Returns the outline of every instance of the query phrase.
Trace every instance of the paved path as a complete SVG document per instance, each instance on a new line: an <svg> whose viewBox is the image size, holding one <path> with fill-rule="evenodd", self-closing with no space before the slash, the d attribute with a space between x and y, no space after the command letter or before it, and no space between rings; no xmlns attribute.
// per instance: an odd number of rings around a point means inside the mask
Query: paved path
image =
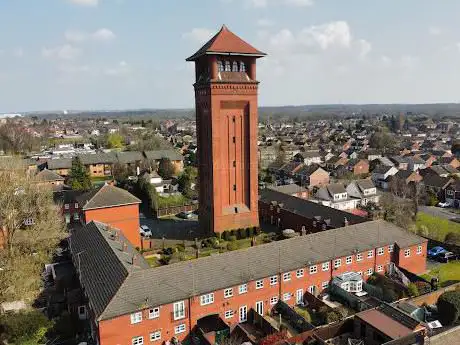
<svg viewBox="0 0 460 345"><path fill-rule="evenodd" d="M438 217L445 219L450 220L457 218L459 218L460 220L460 214L456 214L452 212L451 212L447 209L431 206L419 206L419 211L420 211L433 216Z"/></svg>

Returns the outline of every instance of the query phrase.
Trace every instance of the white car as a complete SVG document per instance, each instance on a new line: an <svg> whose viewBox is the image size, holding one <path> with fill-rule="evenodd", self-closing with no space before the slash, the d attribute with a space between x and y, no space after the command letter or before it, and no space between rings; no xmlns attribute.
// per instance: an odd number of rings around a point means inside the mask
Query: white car
<svg viewBox="0 0 460 345"><path fill-rule="evenodd" d="M442 208L446 208L450 206L450 203L446 202L442 202L438 203L438 206Z"/></svg>
<svg viewBox="0 0 460 345"><path fill-rule="evenodd" d="M146 237L152 237L152 233L150 229L147 225L141 225L140 230L139 228L140 234L141 236Z"/></svg>

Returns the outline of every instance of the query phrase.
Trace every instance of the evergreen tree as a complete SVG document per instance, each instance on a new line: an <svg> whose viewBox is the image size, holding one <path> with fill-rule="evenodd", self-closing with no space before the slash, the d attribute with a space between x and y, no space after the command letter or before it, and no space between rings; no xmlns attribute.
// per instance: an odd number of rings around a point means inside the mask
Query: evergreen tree
<svg viewBox="0 0 460 345"><path fill-rule="evenodd" d="M170 179L174 174L174 167L172 163L169 158L162 158L159 163L158 168L158 174L164 179Z"/></svg>
<svg viewBox="0 0 460 345"><path fill-rule="evenodd" d="M69 177L69 184L73 190L87 190L91 189L92 185L90 177L85 167L78 156L75 156L72 161L72 165Z"/></svg>

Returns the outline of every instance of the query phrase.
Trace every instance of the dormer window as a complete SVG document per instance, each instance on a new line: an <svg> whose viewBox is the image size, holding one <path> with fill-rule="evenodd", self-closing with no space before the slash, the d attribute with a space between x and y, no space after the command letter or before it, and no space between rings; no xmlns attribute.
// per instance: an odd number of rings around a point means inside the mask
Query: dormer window
<svg viewBox="0 0 460 345"><path fill-rule="evenodd" d="M231 66L230 61L226 60L228 61L225 61L225 71L227 72L231 72Z"/></svg>
<svg viewBox="0 0 460 345"><path fill-rule="evenodd" d="M244 62L240 62L240 72L246 72L246 67Z"/></svg>
<svg viewBox="0 0 460 345"><path fill-rule="evenodd" d="M222 72L224 71L224 67L223 62L219 60L217 63L218 67L218 72Z"/></svg>
<svg viewBox="0 0 460 345"><path fill-rule="evenodd" d="M232 70L234 72L238 72L239 68L238 69L238 64L235 60L233 63Z"/></svg>

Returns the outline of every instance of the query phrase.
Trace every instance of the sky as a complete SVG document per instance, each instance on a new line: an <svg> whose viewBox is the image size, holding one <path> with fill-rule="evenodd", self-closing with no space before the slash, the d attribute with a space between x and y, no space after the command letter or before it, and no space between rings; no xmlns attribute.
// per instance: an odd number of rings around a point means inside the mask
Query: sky
<svg viewBox="0 0 460 345"><path fill-rule="evenodd" d="M258 60L258 77L260 84L259 104L263 106L323 104L416 103L458 102L460 97L460 26L458 20L460 0L170 0L0 0L0 112L16 112L40 110L89 110L155 108L190 108L194 106L193 64L184 61L225 24L232 31L257 48L267 53L265 58Z"/></svg>

